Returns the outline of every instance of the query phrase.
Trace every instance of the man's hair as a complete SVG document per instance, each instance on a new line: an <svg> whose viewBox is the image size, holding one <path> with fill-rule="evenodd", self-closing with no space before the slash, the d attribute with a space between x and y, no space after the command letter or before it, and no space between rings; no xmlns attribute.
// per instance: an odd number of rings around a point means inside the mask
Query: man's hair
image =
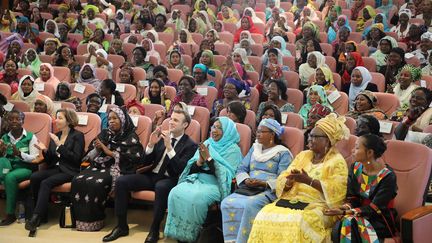
<svg viewBox="0 0 432 243"><path fill-rule="evenodd" d="M175 109L174 108L173 113L182 114L183 114L185 118L184 121L189 124L188 125L186 128L190 125L191 121L192 120L190 115L187 110L179 109Z"/></svg>

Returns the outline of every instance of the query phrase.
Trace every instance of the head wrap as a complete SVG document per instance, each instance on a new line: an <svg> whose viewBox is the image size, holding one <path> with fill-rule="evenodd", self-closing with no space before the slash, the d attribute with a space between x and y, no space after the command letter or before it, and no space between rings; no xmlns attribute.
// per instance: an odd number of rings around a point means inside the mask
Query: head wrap
<svg viewBox="0 0 432 243"><path fill-rule="evenodd" d="M48 38L45 40L45 44L46 43L50 41L54 42L56 45L56 47L59 47L61 45L61 41L60 43L59 39L55 38Z"/></svg>
<svg viewBox="0 0 432 243"><path fill-rule="evenodd" d="M97 49L95 53L98 54L102 54L105 59L107 59L108 55L106 51L103 49Z"/></svg>
<svg viewBox="0 0 432 243"><path fill-rule="evenodd" d="M129 111L129 108L134 107L136 107L139 111L141 115L145 115L145 109L143 105L135 100L133 100L129 101L126 105L126 107Z"/></svg>
<svg viewBox="0 0 432 243"><path fill-rule="evenodd" d="M250 87L247 85L246 85L244 81L235 79L236 78L227 78L226 80L226 84L227 83L233 84L236 88L237 95L238 94L240 94L244 89L247 96L250 92Z"/></svg>
<svg viewBox="0 0 432 243"><path fill-rule="evenodd" d="M319 28L312 22L307 22L303 25L303 29L308 28L310 28L312 31L314 37L318 39L319 37Z"/></svg>
<svg viewBox="0 0 432 243"><path fill-rule="evenodd" d="M279 137L284 133L284 127L279 124L276 120L272 119L263 119L259 124L259 126L264 126L271 130L272 131Z"/></svg>
<svg viewBox="0 0 432 243"><path fill-rule="evenodd" d="M362 91L357 95L356 100L358 96L362 95L367 98L369 102L373 108L376 106L377 100L376 96L372 92L368 90L363 90L365 91ZM355 105L354 108L355 109L356 109Z"/></svg>
<svg viewBox="0 0 432 243"><path fill-rule="evenodd" d="M332 146L334 146L338 141L348 139L350 132L345 123L346 118L342 116L338 117L335 113L332 113L323 118L316 122L316 123L315 127L319 128L326 134L329 139Z"/></svg>
<svg viewBox="0 0 432 243"><path fill-rule="evenodd" d="M422 75L422 69L413 65L409 64L405 64L407 65L404 65L398 75L397 79L401 78L400 77L400 73L405 70L409 71L411 75L411 78L413 82L418 81L421 79Z"/></svg>
<svg viewBox="0 0 432 243"><path fill-rule="evenodd" d="M369 71L369 70L362 66L357 66L359 67L354 68L352 74L353 74L355 70L361 71L360 72L362 77L362 83L358 86L351 84L349 90L349 94L350 105L351 109L354 105L354 103L355 99L360 92L365 90L368 84L372 79L372 77Z"/></svg>
<svg viewBox="0 0 432 243"><path fill-rule="evenodd" d="M233 54L235 53L240 55L241 57L242 63L243 65L248 64L249 64L248 58L247 57L247 53L245 49L241 48L236 48L233 53Z"/></svg>
<svg viewBox="0 0 432 243"><path fill-rule="evenodd" d="M317 70L320 69L323 73L327 82L328 83L323 86L325 90L328 90L334 87L334 80L332 71L326 66L321 66L317 68ZM317 84L316 79L315 80L314 85Z"/></svg>
<svg viewBox="0 0 432 243"><path fill-rule="evenodd" d="M209 69L206 65L199 63L200 64L196 64L193 68L193 70L197 69L198 68L202 70L203 72L212 76L215 77L216 75L215 71Z"/></svg>
<svg viewBox="0 0 432 243"><path fill-rule="evenodd" d="M24 16L20 16L16 17L17 22L20 23L29 23L29 21L28 17Z"/></svg>
<svg viewBox="0 0 432 243"><path fill-rule="evenodd" d="M406 14L409 18L409 20L412 16L412 11L410 9L406 8L405 9L401 9L398 14L399 16L399 18L402 14Z"/></svg>
<svg viewBox="0 0 432 243"><path fill-rule="evenodd" d="M47 32L48 32L47 25L48 27L48 23L50 23L50 22L54 24L55 26L54 33L51 34L54 34L55 37L60 38L59 29L57 24L54 20L50 19L45 23L45 26L44 31Z"/></svg>
<svg viewBox="0 0 432 243"><path fill-rule="evenodd" d="M421 40L427 40L432 41L432 32L429 31L424 33L421 35Z"/></svg>
<svg viewBox="0 0 432 243"><path fill-rule="evenodd" d="M380 30L382 32L384 32L384 25L381 23L376 23L372 25L371 28L371 29L376 28Z"/></svg>
<svg viewBox="0 0 432 243"><path fill-rule="evenodd" d="M181 77L179 83L179 85L182 80L187 80L190 84L192 88L192 89L196 86L196 82L194 78L193 77L188 75L185 75Z"/></svg>
<svg viewBox="0 0 432 243"><path fill-rule="evenodd" d="M54 104L52 100L47 96L40 94L39 94L36 99L35 101L39 100L43 102L47 107L47 114L51 115L49 116L55 115L53 114L54 110ZM34 106L33 109L34 111Z"/></svg>

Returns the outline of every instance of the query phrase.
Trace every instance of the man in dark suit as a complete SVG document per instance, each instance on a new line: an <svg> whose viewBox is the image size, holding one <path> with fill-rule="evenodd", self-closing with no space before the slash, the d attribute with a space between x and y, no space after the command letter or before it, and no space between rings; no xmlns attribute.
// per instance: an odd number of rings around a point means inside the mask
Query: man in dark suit
<svg viewBox="0 0 432 243"><path fill-rule="evenodd" d="M150 243L157 242L159 238L159 229L167 208L167 201L170 190L176 185L179 177L186 165L188 160L192 157L197 149L197 145L184 132L191 122L191 118L187 110L175 109L171 116L168 131L162 131L160 127L156 128L150 137L149 142L145 150L146 172L142 174L125 175L118 178L116 182L115 197L115 210L118 222L117 226L107 235L103 239L104 242L112 241L122 236L128 235L129 230L127 222L127 205L131 191L150 190L155 191L155 199L153 212L154 216L150 231L145 242Z"/></svg>

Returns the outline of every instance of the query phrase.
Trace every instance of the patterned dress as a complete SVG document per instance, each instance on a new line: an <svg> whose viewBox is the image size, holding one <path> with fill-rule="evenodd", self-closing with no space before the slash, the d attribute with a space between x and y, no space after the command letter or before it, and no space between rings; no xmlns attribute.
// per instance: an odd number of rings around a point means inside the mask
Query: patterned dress
<svg viewBox="0 0 432 243"><path fill-rule="evenodd" d="M395 230L394 220L396 217L396 212L393 205L397 192L396 177L393 171L388 167L383 168L377 175L366 175L363 171L363 165L356 161L351 167L348 180L348 190L347 195L348 201L356 213L352 215L345 216L337 227L341 227L339 235L340 242L350 242L355 240L355 238L360 237L361 241L374 242L380 242L379 239L390 237L394 234ZM381 211L382 215L378 214L377 210ZM389 224L390 229L386 226Z"/></svg>
<svg viewBox="0 0 432 243"><path fill-rule="evenodd" d="M222 201L221 206L223 221L224 242L233 242L242 243L247 242L254 218L261 208L272 202L276 199L275 191L276 179L279 174L286 169L292 160L292 156L289 150L283 146L279 145L263 151L261 145L256 143L243 160L237 171L236 181L238 185L245 184L242 182L248 178L260 179L267 182L268 187L265 191L253 196L249 196L233 193Z"/></svg>

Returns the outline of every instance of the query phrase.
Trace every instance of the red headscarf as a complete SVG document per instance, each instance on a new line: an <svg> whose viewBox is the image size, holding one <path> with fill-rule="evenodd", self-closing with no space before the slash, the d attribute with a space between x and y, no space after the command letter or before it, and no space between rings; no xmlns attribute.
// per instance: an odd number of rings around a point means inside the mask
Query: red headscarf
<svg viewBox="0 0 432 243"><path fill-rule="evenodd" d="M364 62L360 53L358 52L350 52L348 55L352 56L355 60L355 66L364 66ZM344 83L349 83L351 79L351 75L346 69L344 73L343 72L342 81Z"/></svg>
<svg viewBox="0 0 432 243"><path fill-rule="evenodd" d="M140 111L141 115L145 115L145 109L143 105L135 100L132 100L126 104L126 107L129 111L129 108L134 107L135 107Z"/></svg>
<svg viewBox="0 0 432 243"><path fill-rule="evenodd" d="M248 21L250 26L248 30L252 35L252 33L256 33L261 34L261 33L255 26L253 22L251 17L247 16L243 16L241 20L245 19L245 17ZM240 27L236 32L234 36L234 43L238 43L240 40L240 36L242 31L244 31L244 30L240 25Z"/></svg>

